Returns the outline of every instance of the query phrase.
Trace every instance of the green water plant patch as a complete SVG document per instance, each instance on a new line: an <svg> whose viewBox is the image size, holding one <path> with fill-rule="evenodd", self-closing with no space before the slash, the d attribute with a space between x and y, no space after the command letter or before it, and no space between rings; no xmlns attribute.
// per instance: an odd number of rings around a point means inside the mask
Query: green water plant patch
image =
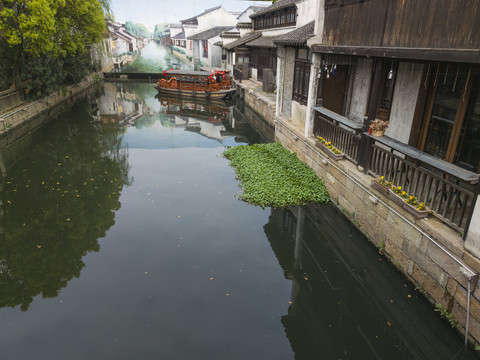
<svg viewBox="0 0 480 360"><path fill-rule="evenodd" d="M295 154L290 152L277 143L248 145L229 148L224 152L224 156L230 160L230 164L235 170L237 177L241 182L243 194L238 197L247 202L263 207L281 207L329 201L329 195L321 179L315 174L313 170L300 160Z"/></svg>

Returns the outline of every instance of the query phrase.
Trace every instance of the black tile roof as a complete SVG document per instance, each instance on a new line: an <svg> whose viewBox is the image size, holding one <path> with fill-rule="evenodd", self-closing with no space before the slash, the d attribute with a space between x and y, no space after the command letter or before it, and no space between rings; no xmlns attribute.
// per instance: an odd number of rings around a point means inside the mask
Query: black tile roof
<svg viewBox="0 0 480 360"><path fill-rule="evenodd" d="M314 35L315 21L309 23L288 33L281 35L277 36L273 43L280 45L289 45L296 46L306 44L307 39Z"/></svg>
<svg viewBox="0 0 480 360"><path fill-rule="evenodd" d="M248 42L258 38L262 35L262 32L252 32L245 34L243 37L225 45L222 47L228 50L232 50L237 47L241 46L247 43Z"/></svg>
<svg viewBox="0 0 480 360"><path fill-rule="evenodd" d="M230 30L235 29L235 27L229 26L217 26L219 27L214 27L205 31L192 35L187 38L190 40L206 40L212 38L221 34L221 32Z"/></svg>
<svg viewBox="0 0 480 360"><path fill-rule="evenodd" d="M294 5L303 0L278 0L276 3L262 10L256 12L251 15L250 14L250 18L253 18L258 16L261 15L285 8L294 6Z"/></svg>
<svg viewBox="0 0 480 360"><path fill-rule="evenodd" d="M184 40L185 38L185 31L184 33L183 31L179 33L172 37L170 38L173 39L180 40Z"/></svg>
<svg viewBox="0 0 480 360"><path fill-rule="evenodd" d="M277 36L263 36L262 34L262 36L254 40L249 42L246 44L248 47L269 48L275 48L275 44L274 41L278 38L278 34Z"/></svg>

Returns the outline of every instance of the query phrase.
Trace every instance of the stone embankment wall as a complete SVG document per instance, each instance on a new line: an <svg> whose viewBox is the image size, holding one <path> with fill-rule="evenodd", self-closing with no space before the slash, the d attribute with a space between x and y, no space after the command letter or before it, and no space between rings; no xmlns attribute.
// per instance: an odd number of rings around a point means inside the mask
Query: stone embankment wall
<svg viewBox="0 0 480 360"><path fill-rule="evenodd" d="M359 170L353 163L346 159L337 161L330 157L316 146L313 138L306 138L303 133L288 120L274 117L275 109L265 104L261 97L245 88L245 103L256 110L268 122L275 121L275 138L286 148L293 152L306 163L323 179L332 200L351 220L381 252L385 254L391 261L433 304L444 306L459 322L459 330L464 336L468 321L469 340L473 343L480 343L480 286L477 286L477 275L480 271L480 261L465 250L463 241L459 234L432 216L427 219L417 220L396 203L370 186L373 178Z"/></svg>
<svg viewBox="0 0 480 360"><path fill-rule="evenodd" d="M2 111L2 109L5 109L6 111L15 107L22 103L24 98L23 96L23 92L16 89L8 89L10 90L1 91L0 94L0 114Z"/></svg>
<svg viewBox="0 0 480 360"><path fill-rule="evenodd" d="M270 99L257 92L247 88L239 87L237 94L244 100L246 104L264 119L271 127L275 127L275 112L276 108L275 104L270 101Z"/></svg>
<svg viewBox="0 0 480 360"><path fill-rule="evenodd" d="M185 61L190 63L191 61L187 59L187 54L183 54L177 51L173 50L172 51L172 55L173 55Z"/></svg>
<svg viewBox="0 0 480 360"><path fill-rule="evenodd" d="M14 108L0 107L0 149L15 141L57 113L58 113L58 107L70 105L84 95L85 91L91 89L94 84L99 84L103 79L102 73L97 73L89 76L78 84L67 87L46 97L32 102L16 103Z"/></svg>

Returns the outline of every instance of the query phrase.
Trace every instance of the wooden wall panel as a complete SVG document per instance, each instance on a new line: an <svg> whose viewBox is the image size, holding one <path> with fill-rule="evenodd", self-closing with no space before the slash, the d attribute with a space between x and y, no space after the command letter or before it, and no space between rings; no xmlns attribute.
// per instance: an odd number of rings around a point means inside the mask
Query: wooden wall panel
<svg viewBox="0 0 480 360"><path fill-rule="evenodd" d="M480 48L480 0L365 0L360 2L348 4L341 6L326 6L324 35L325 45L376 46L422 48L475 49Z"/></svg>

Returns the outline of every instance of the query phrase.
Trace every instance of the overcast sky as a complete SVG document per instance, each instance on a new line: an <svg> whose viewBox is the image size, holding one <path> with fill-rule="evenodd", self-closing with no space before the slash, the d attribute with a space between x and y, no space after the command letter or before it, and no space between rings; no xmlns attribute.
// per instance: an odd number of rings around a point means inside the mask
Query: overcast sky
<svg viewBox="0 0 480 360"><path fill-rule="evenodd" d="M201 13L206 9L220 5L227 10L236 11L243 11L249 6L255 4L269 5L271 2L237 0L111 0L111 5L116 21L123 23L127 21L131 21L135 23L141 23L145 25L153 32L153 29L156 24L165 22L170 23L177 23L181 20L186 19Z"/></svg>

